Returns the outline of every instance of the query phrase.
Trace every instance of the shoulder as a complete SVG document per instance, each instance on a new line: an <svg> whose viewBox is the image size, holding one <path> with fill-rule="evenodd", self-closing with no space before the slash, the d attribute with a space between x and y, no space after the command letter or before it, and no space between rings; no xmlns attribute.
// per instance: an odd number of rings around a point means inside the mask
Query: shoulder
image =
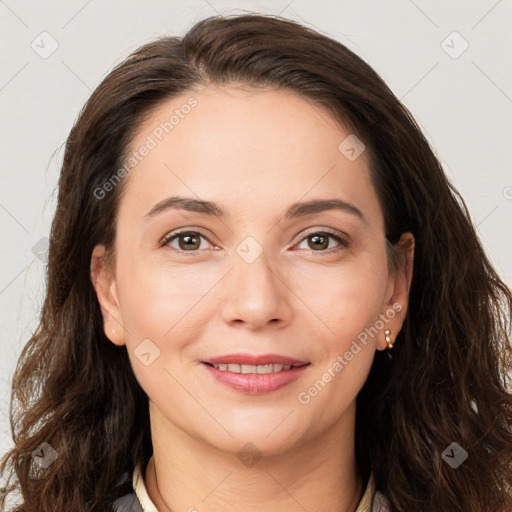
<svg viewBox="0 0 512 512"><path fill-rule="evenodd" d="M135 493L130 493L116 500L113 505L113 512L144 512L137 497Z"/></svg>
<svg viewBox="0 0 512 512"><path fill-rule="evenodd" d="M391 507L389 502L383 493L379 491L376 491L373 502L372 507L372 512L389 512L391 511Z"/></svg>
<svg viewBox="0 0 512 512"><path fill-rule="evenodd" d="M373 471L370 474L364 494L355 512L391 512L391 507L388 500L382 492L377 490L376 488Z"/></svg>

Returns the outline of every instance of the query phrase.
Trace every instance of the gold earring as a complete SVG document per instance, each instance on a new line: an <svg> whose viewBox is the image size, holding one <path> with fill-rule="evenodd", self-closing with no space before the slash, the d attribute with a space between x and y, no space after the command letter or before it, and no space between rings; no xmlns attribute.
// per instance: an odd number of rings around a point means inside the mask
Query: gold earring
<svg viewBox="0 0 512 512"><path fill-rule="evenodd" d="M385 340L387 344L387 348L390 349L394 348L393 347L394 341L392 343L391 339L390 334L391 336L391 331L388 329L386 329L384 333L385 335Z"/></svg>

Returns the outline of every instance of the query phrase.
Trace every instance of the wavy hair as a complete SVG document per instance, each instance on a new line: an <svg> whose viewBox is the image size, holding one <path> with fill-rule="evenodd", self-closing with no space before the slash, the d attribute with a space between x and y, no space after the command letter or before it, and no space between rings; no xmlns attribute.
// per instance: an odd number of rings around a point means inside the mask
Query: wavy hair
<svg viewBox="0 0 512 512"><path fill-rule="evenodd" d="M510 332L512 296L491 265L479 240L464 202L444 173L436 156L412 116L369 65L339 42L290 20L274 16L245 14L209 17L195 24L183 38L164 37L144 45L115 68L99 85L85 105L67 139L59 183L58 203L51 230L46 293L39 326L22 351L12 383L11 412L13 447L3 458L0 469L5 482L0 494L1 510L14 494L22 499L10 509L14 512L98 512L110 509L114 500L131 490L131 482L122 479L138 464L146 465L152 453L147 397L134 377L125 347L115 347L104 335L100 308L89 276L92 248L101 243L110 251L114 249L116 215L124 181L101 199L95 193L122 166L128 147L144 118L165 101L208 84L244 83L251 86L290 90L331 115L363 140L370 158L370 172L384 215L387 240L394 245L405 231L415 235L414 269L407 316L390 358L377 351L368 379L357 397L356 448L358 466L363 476L373 469L376 486L389 500L393 511L508 512L512 509L512 397L508 384L512 363ZM45 469L34 464L32 453L47 441L59 456ZM443 451L456 441L469 455L456 470L443 460Z"/></svg>

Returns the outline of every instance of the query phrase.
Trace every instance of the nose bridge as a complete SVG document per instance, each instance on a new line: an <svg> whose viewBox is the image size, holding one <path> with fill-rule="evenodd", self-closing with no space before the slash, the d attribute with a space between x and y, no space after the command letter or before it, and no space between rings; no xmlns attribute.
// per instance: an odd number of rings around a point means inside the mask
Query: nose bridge
<svg viewBox="0 0 512 512"><path fill-rule="evenodd" d="M229 273L223 315L225 321L230 323L235 322L243 322L254 328L260 327L272 320L285 321L289 314L289 306L286 295L286 289L275 268L260 244L249 236L239 244L233 257L233 270Z"/></svg>

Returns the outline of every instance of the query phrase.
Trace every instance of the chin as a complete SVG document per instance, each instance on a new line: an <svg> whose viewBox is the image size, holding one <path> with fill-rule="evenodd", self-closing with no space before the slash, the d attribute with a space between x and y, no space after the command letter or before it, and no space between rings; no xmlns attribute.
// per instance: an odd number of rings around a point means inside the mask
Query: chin
<svg viewBox="0 0 512 512"><path fill-rule="evenodd" d="M268 457L280 455L294 448L301 437L299 433L296 429L284 428L279 427L274 431L271 429L261 429L265 422L260 422L252 428L247 428L240 431L233 428L228 429L232 437L227 434L221 438L215 438L205 439L208 444L224 452L238 456L240 458L253 456L254 457Z"/></svg>

